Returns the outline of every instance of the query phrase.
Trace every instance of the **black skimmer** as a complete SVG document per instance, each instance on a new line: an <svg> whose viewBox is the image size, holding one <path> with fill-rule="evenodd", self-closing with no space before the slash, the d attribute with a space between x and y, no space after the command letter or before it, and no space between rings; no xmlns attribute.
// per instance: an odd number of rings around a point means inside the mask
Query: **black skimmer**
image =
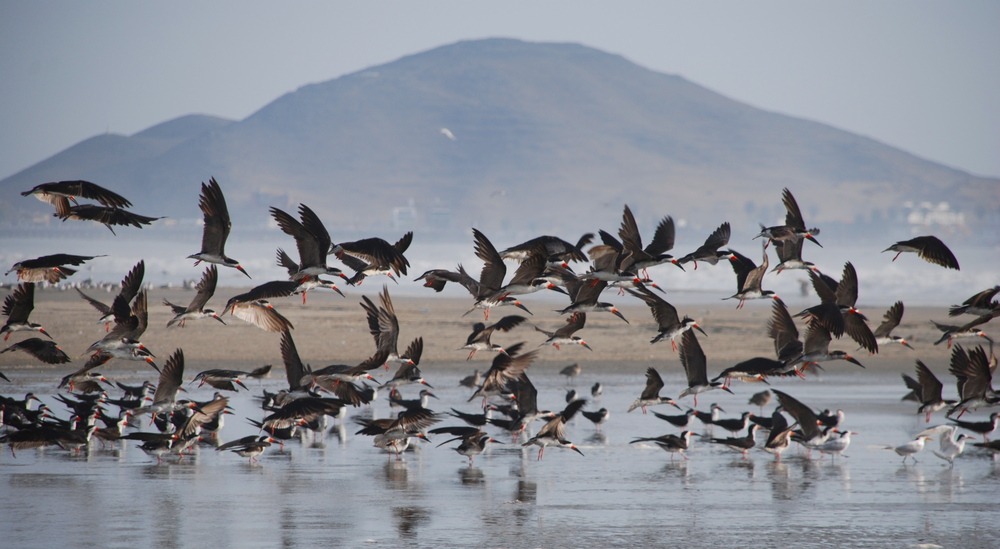
<svg viewBox="0 0 1000 549"><path fill-rule="evenodd" d="M458 350L469 349L470 353L466 360L471 359L477 351L485 351L501 353L506 352L501 345L491 343L491 336L496 331L508 332L525 321L527 318L517 315L509 315L502 318L497 322L488 326L483 323L477 323L473 325L472 332L468 337L465 345Z"/></svg>
<svg viewBox="0 0 1000 549"><path fill-rule="evenodd" d="M992 459L995 463L997 461L997 457L1000 456L1000 440L991 441L980 443L973 443L973 446L981 448L988 451L992 453Z"/></svg>
<svg viewBox="0 0 1000 549"><path fill-rule="evenodd" d="M994 342L982 329L977 327L987 322L994 317L991 315L983 315L961 326L947 325L941 324L932 320L931 322L936 328L942 332L941 338L934 343L935 346L947 341L947 347L951 349L954 339L980 337L990 342L991 348Z"/></svg>
<svg viewBox="0 0 1000 549"><path fill-rule="evenodd" d="M225 246L232 226L226 202L220 186L213 176L207 185L202 181L199 206L203 214L204 226L201 251L187 257L196 260L194 264L196 266L203 261L237 269L249 278L251 278L238 261L225 255Z"/></svg>
<svg viewBox="0 0 1000 549"><path fill-rule="evenodd" d="M57 388L61 388L67 386L70 391L76 390L77 385L83 383L94 380L99 381L104 381L111 385L103 376L90 371L108 362L112 357L109 353L99 352L90 357L85 365L74 372L68 374L62 378Z"/></svg>
<svg viewBox="0 0 1000 549"><path fill-rule="evenodd" d="M437 415L432 411L418 405L407 408L399 413L396 418L390 418L366 420L355 418L356 422L363 428L355 433L375 437L374 445L390 453L395 453L398 459L407 446L411 437L415 437L428 440L422 431L440 421Z"/></svg>
<svg viewBox="0 0 1000 549"><path fill-rule="evenodd" d="M249 372L240 370L222 369L211 369L200 372L196 375L190 383L199 382L198 388L206 384L218 390L238 391L237 386L248 389L240 378L253 376L253 372Z"/></svg>
<svg viewBox="0 0 1000 549"><path fill-rule="evenodd" d="M524 295L548 289L561 293L565 293L562 287L564 283L560 277L553 278L549 272L550 268L547 264L544 248L540 247L534 250L523 260L515 271L510 280L501 290L510 295Z"/></svg>
<svg viewBox="0 0 1000 549"><path fill-rule="evenodd" d="M964 301L962 305L954 305L949 310L949 316L958 316L964 314L969 314L979 316L990 314L1000 307L1000 303L993 301L993 299L1000 290L1000 285L998 285L980 292Z"/></svg>
<svg viewBox="0 0 1000 549"><path fill-rule="evenodd" d="M399 323L387 287L383 285L383 289L379 296L381 306L377 307L367 296L362 296L363 301L360 306L365 310L370 332L374 338L377 351L387 354L386 367L387 371L389 362L405 364L415 364L413 357L409 356L409 351L400 356L397 350L397 346L399 331ZM420 340L418 352L422 350L422 339ZM413 350L413 343L410 348Z"/></svg>
<svg viewBox="0 0 1000 549"><path fill-rule="evenodd" d="M902 373L901 376L909 392L899 399L902 401L913 401L921 404L921 398L922 388L920 384L917 380L905 373Z"/></svg>
<svg viewBox="0 0 1000 549"><path fill-rule="evenodd" d="M878 352L878 344L875 336L867 324L867 318L855 308L858 297L858 280L856 271L851 262L847 262L844 267L842 278L839 282L835 282L829 277L810 272L810 276L814 288L822 303L804 310L796 315L806 317L810 323L818 322L839 338L845 332L861 346L873 354Z"/></svg>
<svg viewBox="0 0 1000 549"><path fill-rule="evenodd" d="M730 257L731 253L727 251L719 251L719 248L728 244L731 234L731 228L729 222L723 222L705 241L705 243L693 252L684 256L678 260L678 264L682 264L693 261L695 270L697 270L699 261L715 265L722 259L726 259Z"/></svg>
<svg viewBox="0 0 1000 549"><path fill-rule="evenodd" d="M669 434L656 437L637 438L630 441L630 444L641 442L652 442L665 451L671 453L671 461L673 461L674 454L680 454L686 461L688 458L683 452L689 448L692 432L686 430L677 435Z"/></svg>
<svg viewBox="0 0 1000 549"><path fill-rule="evenodd" d="M582 262L587 261L587 257L582 248L590 243L595 235L591 233L585 233L578 241L576 246L555 236L541 236L503 250L500 254L503 259L510 259L520 261L526 260L531 252L540 246L544 249L546 257L557 256L560 261L565 262L573 261Z"/></svg>
<svg viewBox="0 0 1000 549"><path fill-rule="evenodd" d="M525 447L535 445L540 447L537 457L538 461L543 458L546 447L553 446L571 449L584 456L582 451L564 437L566 424L586 403L585 398L571 401L564 410L551 419L541 428L537 434L521 445Z"/></svg>
<svg viewBox="0 0 1000 549"><path fill-rule="evenodd" d="M152 222L162 218L146 216L115 207L102 206L90 204L84 204L71 206L68 199L61 198L56 200L55 205L56 211L54 215L64 221L69 219L83 221L94 221L104 225L115 235L114 226L133 226L140 229L151 224Z"/></svg>
<svg viewBox="0 0 1000 549"><path fill-rule="evenodd" d="M658 334L651 339L649 343L653 344L665 338L670 339L672 350L677 351L676 338L680 336L687 330L696 329L707 337L707 335L694 319L687 316L680 318L675 307L643 286L639 286L634 290L627 290L630 294L644 301L650 309L652 315L658 326Z"/></svg>
<svg viewBox="0 0 1000 549"><path fill-rule="evenodd" d="M902 301L897 301L885 313L883 322L874 330L873 334L876 339L878 345L896 343L912 349L914 348L902 337L890 334L899 324L904 312L904 306Z"/></svg>
<svg viewBox="0 0 1000 549"><path fill-rule="evenodd" d="M704 392L720 389L733 394L722 382L716 381L710 382L707 377L707 360L694 332L689 330L683 333L680 349L680 359L686 373L688 387L681 392L678 399L692 394L694 398L694 405L697 406L697 395Z"/></svg>
<svg viewBox="0 0 1000 549"><path fill-rule="evenodd" d="M654 416L671 424L680 429L686 429L691 426L692 420L696 417L697 411L693 409L690 409L683 414L677 415L668 415L652 412Z"/></svg>
<svg viewBox="0 0 1000 549"><path fill-rule="evenodd" d="M591 388L591 393L593 398L597 398L600 397L603 391L603 387L600 382L596 382Z"/></svg>
<svg viewBox="0 0 1000 549"><path fill-rule="evenodd" d="M183 440L189 440L192 436L197 436L201 434L202 426L216 420L224 411L227 408L229 400L227 397L222 397L217 394L217 398L205 403L192 403L191 408L191 413L183 424L176 429L175 434Z"/></svg>
<svg viewBox="0 0 1000 549"><path fill-rule="evenodd" d="M289 279L299 284L293 292L293 294L302 294L303 304L306 304L307 296L308 291L318 288L329 288L345 298L343 293L335 283L322 278L318 275L303 274L299 272L300 265L290 258L286 252L280 248L276 249L277 265L285 268L289 275Z"/></svg>
<svg viewBox="0 0 1000 549"><path fill-rule="evenodd" d="M768 256L765 248L762 252L763 257L762 264L758 267L749 258L731 250L730 261L737 278L737 293L725 299L738 299L739 303L736 308L742 308L746 300L755 299L773 299L780 302L780 298L771 290L762 290L761 286L763 277L767 270L768 264Z"/></svg>
<svg viewBox="0 0 1000 549"><path fill-rule="evenodd" d="M949 421L953 422L957 427L971 431L983 436L984 441L988 441L988 435L992 433L996 430L1000 413L994 412L990 416L988 421L981 421L975 422L963 421L949 418Z"/></svg>
<svg viewBox="0 0 1000 549"><path fill-rule="evenodd" d="M16 271L18 279L27 282L40 282L44 281L55 284L77 272L76 270L65 266L68 265L78 266L89 260L102 256L81 256L66 254L53 254L15 263L5 275Z"/></svg>
<svg viewBox="0 0 1000 549"><path fill-rule="evenodd" d="M918 359L916 361L917 382L918 386L913 390L917 393L920 406L917 412L925 414L925 422L929 422L932 413L941 410L948 406L954 405L957 401L953 400L946 400L942 398L942 391L943 385L927 366Z"/></svg>
<svg viewBox="0 0 1000 549"><path fill-rule="evenodd" d="M176 400L176 396L182 385L185 365L184 355L182 349L177 349L167 360L160 372L155 392L152 400L152 404L138 408L133 413L137 416L147 413L156 414L172 412L181 407Z"/></svg>
<svg viewBox="0 0 1000 549"><path fill-rule="evenodd" d="M397 388L401 386L412 384L421 384L431 388L434 387L423 378L419 366L420 361L423 349L423 338L418 336L409 346L406 351L405 355L408 359L407 362L401 363L394 375L390 380L380 386L379 389L388 388Z"/></svg>
<svg viewBox="0 0 1000 549"><path fill-rule="evenodd" d="M733 379L736 379L743 382L760 382L767 383L766 378L773 375L786 375L787 364L784 361L772 359L765 357L754 357L725 369L710 381L715 382L722 380L723 386L728 387Z"/></svg>
<svg viewBox="0 0 1000 549"><path fill-rule="evenodd" d="M289 275L316 276L325 275L336 276L346 279L341 270L327 265L327 257L332 245L331 237L322 222L312 209L304 204L300 204L298 209L301 222L289 214L275 207L271 207L269 211L282 231L295 239L300 261L296 272Z"/></svg>
<svg viewBox="0 0 1000 549"><path fill-rule="evenodd" d="M588 411L584 410L580 412L585 418L589 420L594 424L597 431L601 432L601 425L606 422L610 415L610 413L606 408L602 408L596 411Z"/></svg>
<svg viewBox="0 0 1000 549"><path fill-rule="evenodd" d="M356 406L359 401L366 403L371 401L370 397L366 399L354 382L364 379L375 381L369 372L382 366L387 355L380 351L356 365L330 365L312 372L306 371L304 377L309 379L323 389L334 394L339 398Z"/></svg>
<svg viewBox="0 0 1000 549"><path fill-rule="evenodd" d="M273 438L266 435L259 436L255 435L252 435L220 445L215 449L218 451L228 450L248 459L250 464L259 461L257 458L269 447L277 441Z"/></svg>
<svg viewBox="0 0 1000 549"><path fill-rule="evenodd" d="M864 368L862 364L848 353L841 350L830 350L829 346L832 340L831 332L819 323L814 321L807 328L802 354L787 363L791 366L798 366L799 371L812 364L826 361L839 360L845 360L858 366Z"/></svg>
<svg viewBox="0 0 1000 549"><path fill-rule="evenodd" d="M826 408L817 414L817 420L822 427L827 428L834 428L842 426L845 423L846 415L840 408L834 412Z"/></svg>
<svg viewBox="0 0 1000 549"><path fill-rule="evenodd" d="M917 253L920 258L928 262L952 269L960 270L959 263L949 248L939 239L933 236L920 236L909 240L897 242L882 252L891 251L897 252L893 259L894 262L901 253L908 252Z"/></svg>
<svg viewBox="0 0 1000 549"><path fill-rule="evenodd" d="M488 423L492 416L493 407L488 405L482 414L470 414L459 411L452 407L450 411L446 413L463 421L472 427L481 428Z"/></svg>
<svg viewBox="0 0 1000 549"><path fill-rule="evenodd" d="M148 304L146 291L140 291L130 307L122 295L118 295L114 300L112 307L115 317L115 325L105 337L94 343L88 348L88 352L105 351L118 359L145 361L153 367L157 368L152 359L154 355L138 340L145 332L148 325Z"/></svg>
<svg viewBox="0 0 1000 549"><path fill-rule="evenodd" d="M27 191L21 192L22 196L34 195L40 201L55 205L58 200L63 199L76 203L77 197L96 201L105 206L120 208L128 208L133 205L127 199L116 193L91 182L82 180L70 180L66 181L52 182L40 184Z"/></svg>
<svg viewBox="0 0 1000 549"><path fill-rule="evenodd" d="M266 299L277 297L285 297L291 295L299 285L293 281L271 281L258 286L245 293L230 298L226 305L225 310L236 317L269 332L280 332L293 329L291 322L275 310Z"/></svg>
<svg viewBox="0 0 1000 549"><path fill-rule="evenodd" d="M790 426L779 409L774 411L771 417L771 422L770 431L766 441L762 448L767 452L775 455L776 461L780 461L780 456L790 445L794 425Z"/></svg>
<svg viewBox="0 0 1000 549"><path fill-rule="evenodd" d="M792 270L797 269L814 271L818 272L819 270L814 263L803 260L801 256L804 241L800 239L795 241L782 241L778 240L774 241L776 254L779 262L771 271L779 274L785 270Z"/></svg>
<svg viewBox="0 0 1000 549"><path fill-rule="evenodd" d="M519 354L523 343L518 343L509 347L505 353L498 354L494 359L490 368L483 377L483 382L469 398L470 402L477 397L481 397L485 400L491 396L511 393L510 383L514 380L519 378L532 363L537 356L538 350L531 351L524 354Z"/></svg>
<svg viewBox="0 0 1000 549"><path fill-rule="evenodd" d="M829 435L820 428L818 416L813 410L788 394L778 390L771 389L778 398L783 410L793 417L798 422L799 432L792 439L799 442L809 450L825 442Z"/></svg>
<svg viewBox="0 0 1000 549"><path fill-rule="evenodd" d="M767 327L769 336L774 342L775 354L780 361L791 367L795 366L790 363L802 355L804 347L802 342L799 338L798 330L786 306L781 301L775 301L772 308L772 316L768 321Z"/></svg>
<svg viewBox="0 0 1000 549"><path fill-rule="evenodd" d="M739 433L748 427L750 423L749 417L751 416L750 412L743 412L740 418L722 418L713 420L713 424L733 433Z"/></svg>
<svg viewBox="0 0 1000 549"><path fill-rule="evenodd" d="M743 437L730 437L724 438L708 437L708 440L713 443L725 445L735 451L741 452L745 460L749 451L756 446L755 435L760 426L755 423L749 426L747 436Z"/></svg>
<svg viewBox="0 0 1000 549"><path fill-rule="evenodd" d="M123 279L121 283L118 295L121 296L125 303L129 303L135 298L142 287L144 275L144 261L140 260L126 275ZM99 323L105 323L106 331L110 331L110 326L114 319L114 312L111 306L96 300L83 293L78 287L76 290L83 299L102 314Z"/></svg>
<svg viewBox="0 0 1000 549"><path fill-rule="evenodd" d="M601 293L609 284L603 280L596 280L592 282L577 280L567 284L567 289L572 301L569 306L556 312L563 314L582 312L609 312L629 323L623 315L612 303L604 302L598 302Z"/></svg>
<svg viewBox="0 0 1000 549"><path fill-rule="evenodd" d="M646 372L646 385L641 394L631 405L626 412L629 413L637 408L641 408L643 413L647 413L645 408L652 406L663 404L670 404L679 409L681 408L671 399L667 397L660 396L660 392L665 385L660 375L655 368L649 367Z"/></svg>
<svg viewBox="0 0 1000 549"><path fill-rule="evenodd" d="M226 324L214 310L204 308L208 301L214 294L216 288L218 275L216 265L210 265L205 271L201 280L195 288L197 294L186 307L173 304L167 300L163 300L164 305L169 306L175 316L167 323L167 327L178 325L183 328L188 320L196 320L206 318L213 318L223 324Z"/></svg>
<svg viewBox="0 0 1000 549"><path fill-rule="evenodd" d="M785 188L782 193L782 200L786 210L785 225L766 227L761 223L761 232L753 238L765 237L769 238L764 247L772 241L780 240L790 242L807 239L822 247L814 236L820 234L820 230L816 228L807 229L797 202L789 189Z"/></svg>
<svg viewBox="0 0 1000 549"><path fill-rule="evenodd" d="M26 282L18 285L4 300L2 308L2 314L8 317L6 322L0 329L0 334L4 334L4 341L8 340L11 334L18 331L36 331L52 339L51 335L47 332L41 324L29 322L29 317L34 308L34 297L35 283Z"/></svg>
<svg viewBox="0 0 1000 549"><path fill-rule="evenodd" d="M336 398L327 398L304 396L287 402L279 408L264 418L261 428L274 436L273 432L282 429L286 429L296 425L302 425L313 422L327 415L338 415L341 409L345 406L345 402Z"/></svg>
<svg viewBox="0 0 1000 549"><path fill-rule="evenodd" d="M884 449L895 451L898 455L903 457L902 463L905 464L907 458L911 458L915 464L917 461L914 456L922 450L924 449L926 441L932 438L925 436L921 436L913 440L895 447L889 446L884 447Z"/></svg>
<svg viewBox="0 0 1000 549"><path fill-rule="evenodd" d="M458 440L462 441L458 447L454 448L457 453L468 458L470 467L474 464L474 457L483 453L488 443L500 443L476 427L450 426L446 427L435 428L428 431L431 434L446 434L455 435L455 438L450 439L441 443L436 447Z"/></svg>
<svg viewBox="0 0 1000 549"><path fill-rule="evenodd" d="M568 389L565 396L565 401L568 403L579 398L579 394L577 390L573 389Z"/></svg>
<svg viewBox="0 0 1000 549"><path fill-rule="evenodd" d="M413 232L407 232L393 245L380 238L370 238L335 245L329 250L329 255L334 255L347 266L355 271L355 275L347 279L348 283L355 285L361 284L364 278L381 274L385 275L398 284L397 276L406 275L409 263L404 254L412 242Z"/></svg>
<svg viewBox="0 0 1000 549"><path fill-rule="evenodd" d="M579 345L588 349L592 350L590 346L579 336L572 335L584 327L586 320L586 313L582 312L577 312L570 316L565 325L554 332L547 331L535 326L535 330L546 335L548 339L541 344L542 346L547 345L552 345L557 349L561 349L561 345Z"/></svg>
<svg viewBox="0 0 1000 549"><path fill-rule="evenodd" d="M394 387L390 389L388 400L391 407L402 407L406 408L419 407L427 409L429 405L429 398L440 399L436 395L429 390L425 389L421 390L417 399L403 399L401 393Z"/></svg>
<svg viewBox="0 0 1000 549"><path fill-rule="evenodd" d="M633 214L628 205L625 204L622 223L618 233L625 250L625 256L619 265L620 270L645 273L648 268L665 263L671 263L684 270L683 266L667 252L673 249L675 240L675 230L673 218L668 216L661 219L657 225L652 239L648 245L643 247L637 224Z"/></svg>
<svg viewBox="0 0 1000 549"><path fill-rule="evenodd" d="M1000 402L1000 398L992 387L992 372L996 367L995 356L989 360L981 346L967 352L960 346L956 346L951 358L950 373L956 377L958 393L960 401L947 412L947 417L960 410L959 419L968 409L975 409L981 406L993 406Z"/></svg>
<svg viewBox="0 0 1000 549"><path fill-rule="evenodd" d="M49 364L58 364L67 363L71 361L64 351L53 341L33 337L16 343L0 351L0 354L18 350L23 351L43 362Z"/></svg>

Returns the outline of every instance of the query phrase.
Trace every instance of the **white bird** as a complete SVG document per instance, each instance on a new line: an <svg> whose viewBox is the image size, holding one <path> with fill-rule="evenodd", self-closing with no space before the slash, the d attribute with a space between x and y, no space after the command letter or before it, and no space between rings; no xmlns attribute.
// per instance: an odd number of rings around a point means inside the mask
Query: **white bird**
<svg viewBox="0 0 1000 549"><path fill-rule="evenodd" d="M884 447L886 449L895 451L898 455L903 456L903 464L909 456L914 462L918 462L913 456L924 448L926 440L931 440L931 437L925 436L918 436L916 439L896 447Z"/></svg>
<svg viewBox="0 0 1000 549"><path fill-rule="evenodd" d="M438 131L443 135L452 141L456 141L457 140L453 133L447 128L442 128Z"/></svg>
<svg viewBox="0 0 1000 549"><path fill-rule="evenodd" d="M940 425L927 429L917 435L929 437L937 436L939 443L939 450L932 450L936 456L949 462L952 467L954 464L954 459L964 451L965 441L970 438L968 435L960 434L956 437L957 431L957 427L952 425Z"/></svg>

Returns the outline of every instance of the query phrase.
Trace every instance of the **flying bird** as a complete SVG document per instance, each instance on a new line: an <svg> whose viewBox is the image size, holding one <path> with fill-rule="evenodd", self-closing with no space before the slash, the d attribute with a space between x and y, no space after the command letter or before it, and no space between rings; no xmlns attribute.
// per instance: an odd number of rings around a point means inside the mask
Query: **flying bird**
<svg viewBox="0 0 1000 549"><path fill-rule="evenodd" d="M953 253L941 240L934 236L920 236L909 240L897 242L882 252L891 251L897 252L893 259L894 262L902 253L907 252L917 253L920 258L928 262L951 269L960 270L959 264Z"/></svg>
<svg viewBox="0 0 1000 549"><path fill-rule="evenodd" d="M228 257L225 253L225 246L232 226L227 205L220 186L213 176L207 185L202 181L199 206L203 214L204 225L201 251L187 257L195 260L195 266L203 261L237 269L249 278L251 278L237 260Z"/></svg>

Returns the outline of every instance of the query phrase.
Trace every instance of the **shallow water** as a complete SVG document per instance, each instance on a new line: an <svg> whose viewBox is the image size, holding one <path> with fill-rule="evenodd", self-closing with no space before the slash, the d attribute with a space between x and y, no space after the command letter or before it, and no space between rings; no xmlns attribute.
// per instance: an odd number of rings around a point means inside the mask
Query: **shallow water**
<svg viewBox="0 0 1000 549"><path fill-rule="evenodd" d="M775 547L915 547L924 543L950 547L998 547L997 504L1000 499L1000 466L972 446L951 468L925 448L914 465L877 446L902 444L926 426L914 403L897 400L905 392L897 375L839 369L818 380L776 380L773 385L815 408L844 409L848 428L859 433L845 456L835 459L790 448L780 462L758 449L746 459L725 447L695 440L686 460L629 440L679 431L651 414L624 413L644 385L642 367L632 374L602 374L585 371L571 386L586 394L595 380L604 383L604 395L588 404L588 409L607 407L613 413L599 435L587 419L576 417L567 433L586 456L550 447L540 462L535 448L511 444L494 445L473 464L447 447L435 447L443 435L396 460L380 452L350 421L344 429L330 428L327 434L270 448L256 465L234 454L202 446L193 455L159 465L130 442L111 450L94 441L88 453L76 454L53 448L0 455L0 513L5 547L177 547L209 544L222 547L409 546L555 547L660 546ZM453 373L424 372L441 400L431 400L431 409L475 411ZM221 438L228 440L256 432L242 419L263 417L250 395L260 393L260 383L230 399L237 415L229 416ZM528 370L539 391L539 406L561 410L567 383L556 371ZM764 387L736 384L735 394L701 394L699 410L717 401L730 417L759 409L745 404L748 396ZM20 382L17 390L33 390L56 411L64 408L51 398L51 384ZM350 414L389 416L388 403L382 398L371 408L350 409ZM680 375L662 370L668 391L681 385ZM191 389L188 399L211 399L211 389ZM262 384L270 390L280 389L283 381L271 377ZM660 406L661 413L679 413L672 407ZM415 397L416 389L404 388L405 397ZM440 425L460 425L461 421L445 419Z"/></svg>

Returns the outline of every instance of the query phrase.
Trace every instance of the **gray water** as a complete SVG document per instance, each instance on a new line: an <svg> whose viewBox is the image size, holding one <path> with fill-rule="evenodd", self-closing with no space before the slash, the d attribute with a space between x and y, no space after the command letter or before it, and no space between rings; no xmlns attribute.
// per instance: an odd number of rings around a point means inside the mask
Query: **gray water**
<svg viewBox="0 0 1000 549"><path fill-rule="evenodd" d="M54 448L18 452L15 459L5 447L0 460L2 547L442 547L684 547L999 547L1000 467L985 453L970 446L952 468L925 449L912 464L879 446L902 444L927 426L911 402L898 402L904 391L897 375L839 369L818 380L776 380L773 385L815 408L844 409L848 428L859 433L844 456L835 459L791 447L779 462L758 448L746 459L725 447L695 440L686 460L629 440L679 431L650 414L624 412L643 387L643 366L632 374L604 374L585 370L572 386L588 396L593 382L602 381L605 394L589 403L586 409L608 408L613 414L600 433L581 415L572 420L567 434L586 456L550 447L539 461L535 447L525 448L496 433L506 444L492 446L471 465L447 446L434 447L446 437L438 435L398 461L378 451L351 421L320 435L269 449L258 463L204 445L186 458L159 464L129 441L110 450L93 441L88 452L77 454ZM423 373L437 388L431 409L477 411L454 371L436 373L431 367ZM250 395L260 393L261 382L252 382L250 391L230 397L236 416L229 416L220 438L230 440L256 432L242 418L264 416ZM555 372L535 368L529 373L539 390L539 407L562 409L567 382ZM761 386L736 384L734 396L719 392L700 395L699 410L716 401L732 416L758 409L745 403ZM0 388L8 395L33 389L53 410L64 410L51 396L53 383L17 380ZM383 397L369 407L351 409L349 414L385 417L392 413ZM209 400L213 391L193 388L187 398ZM664 374L668 390L683 383L678 375ZM280 389L284 382L273 377L261 383L270 390ZM446 418L438 425L463 425L459 420ZM680 413L672 407L659 406L661 413ZM415 397L415 389L403 388L406 398ZM929 426L944 422L935 416Z"/></svg>

